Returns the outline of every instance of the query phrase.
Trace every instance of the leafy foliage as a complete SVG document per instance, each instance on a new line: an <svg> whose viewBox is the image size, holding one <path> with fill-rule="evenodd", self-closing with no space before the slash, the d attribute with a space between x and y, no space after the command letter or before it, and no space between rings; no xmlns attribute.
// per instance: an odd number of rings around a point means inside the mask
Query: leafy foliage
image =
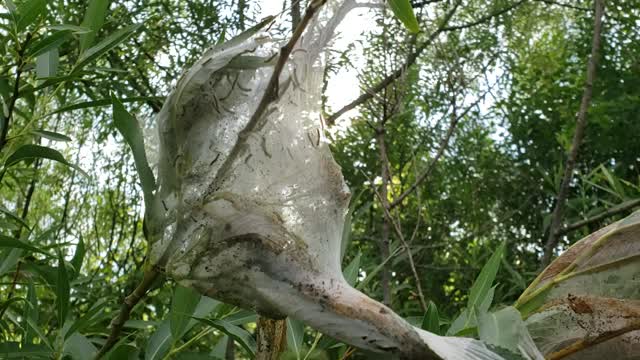
<svg viewBox="0 0 640 360"><path fill-rule="evenodd" d="M328 56L327 85L346 75L344 69L358 70L361 88L373 86L404 64L420 44L429 44L402 76L328 131L332 148L354 195L344 236L344 278L374 298L390 297L387 305L423 329L479 337L515 359L514 345L525 336L512 305L524 291L516 306L530 324L539 321L563 321L539 310L552 299L563 300L556 310L565 312L581 300L594 309L593 319L608 316L601 297L585 294L572 302L561 292L569 277L578 281L584 274L574 269L554 275L554 286L526 285L534 280L568 145L572 136L593 28L592 2L490 1L390 1L383 2L390 12L371 7L364 35L347 46L337 43ZM143 224L145 204L153 196L156 146L152 123L165 95L181 74L206 48L261 21L265 1L84 1L4 0L0 10L0 108L0 353L12 358L86 358L97 351L108 334L110 320L142 277L147 250ZM640 192L639 157L640 66L639 9L633 0L607 4L603 47L586 134L568 204L565 225L604 215L564 234L560 250L636 209ZM253 357L256 314L158 282L125 324L123 335L106 359L223 358L230 347L238 359ZM288 357L298 359L374 358L290 320ZM452 118L459 118L445 150L423 182L389 211L408 243L408 250L387 220L378 194L384 185L390 204L413 186L435 158ZM265 19L276 36L288 37L292 26L286 18ZM637 262L614 260L601 277L629 275L619 268ZM338 96L326 89L325 112L330 114L339 109ZM428 307L424 310L415 287L421 284ZM531 326L534 341L541 343L541 329ZM407 250L411 251L418 276L413 273ZM361 90L355 85L347 92L355 97ZM610 236L601 249L613 249ZM379 148L384 141L386 160Z"/></svg>

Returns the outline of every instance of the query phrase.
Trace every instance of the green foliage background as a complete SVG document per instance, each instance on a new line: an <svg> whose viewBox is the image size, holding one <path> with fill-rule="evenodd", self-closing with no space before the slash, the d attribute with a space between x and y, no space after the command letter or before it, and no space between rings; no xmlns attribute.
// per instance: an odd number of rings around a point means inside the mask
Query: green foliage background
<svg viewBox="0 0 640 360"><path fill-rule="evenodd" d="M374 85L401 66L455 8L452 18L400 78L358 109L358 113L330 130L333 150L354 196L344 264L352 281L370 296L382 300L413 323L444 330L469 303L469 291L483 266L502 243L506 251L492 291L494 304L511 304L536 274L565 156L572 139L593 31L593 5L585 1L411 1L421 28L416 36L406 30L389 9L375 11L373 29L359 45L333 49L326 76L329 82L362 49L365 66L359 70L362 89ZM109 323L122 300L141 279L146 250L143 232L144 202L134 160L112 117L112 95L137 118L147 139L153 139L153 117L178 77L209 45L243 30L263 18L260 1L89 0L5 0L0 6L0 84L2 130L7 130L0 140L0 232L0 357L88 359L105 340ZM607 3L601 56L587 131L564 223L569 224L638 198L640 190L640 119L640 5L634 0ZM251 357L255 314L159 282L148 298L134 309L123 338L109 358L182 359L221 359L233 348L236 359ZM371 358L290 320L287 359ZM388 228L376 190L386 183L387 200L391 202L408 189L434 158L453 118L458 121L447 148L426 179L391 212L408 241L419 277L413 275L407 255L394 231ZM617 218L611 217L568 233L562 240L562 248ZM284 37L291 32L287 2L272 31ZM427 301L434 304L424 319L415 283L419 281ZM147 150L153 165L154 143L147 140ZM381 138L386 144L386 160L379 150ZM327 116L337 110L324 103ZM382 179L385 165L390 176Z"/></svg>

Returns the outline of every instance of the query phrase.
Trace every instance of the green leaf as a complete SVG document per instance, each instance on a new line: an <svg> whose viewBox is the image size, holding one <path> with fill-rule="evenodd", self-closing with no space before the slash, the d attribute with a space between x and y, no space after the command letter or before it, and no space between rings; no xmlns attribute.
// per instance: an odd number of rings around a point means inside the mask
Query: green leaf
<svg viewBox="0 0 640 360"><path fill-rule="evenodd" d="M134 346L130 344L121 344L113 349L106 358L108 360L137 360L141 357L139 357L140 350Z"/></svg>
<svg viewBox="0 0 640 360"><path fill-rule="evenodd" d="M347 213L345 216L345 221L343 227L342 235L341 240L341 255L340 259L343 261L346 251L351 241L352 225L351 227L352 220L356 206L360 197L361 197L365 190L362 190L356 197L351 199L351 202Z"/></svg>
<svg viewBox="0 0 640 360"><path fill-rule="evenodd" d="M300 321L288 317L286 320L287 329L286 333L287 337L287 343L288 349L292 352L296 354L297 359L300 359L303 351L304 343L304 324Z"/></svg>
<svg viewBox="0 0 640 360"><path fill-rule="evenodd" d="M66 161L61 153L51 148L32 144L25 144L20 147L12 154L8 158L5 163L5 167L10 167L22 161L37 158L42 158L56 161L73 168L79 171L84 176L88 177L88 175L80 168Z"/></svg>
<svg viewBox="0 0 640 360"><path fill-rule="evenodd" d="M50 50L39 55L36 59L36 72L37 78L47 78L55 76L57 73L59 62L59 55L57 47Z"/></svg>
<svg viewBox="0 0 640 360"><path fill-rule="evenodd" d="M250 310L242 310L224 318L224 320L232 324L237 325L243 325L248 323L257 321L257 315L254 311Z"/></svg>
<svg viewBox="0 0 640 360"><path fill-rule="evenodd" d="M58 324L64 324L68 313L69 308L70 286L67 271L62 254L59 250L58 255L58 266L57 271L56 292L58 319Z"/></svg>
<svg viewBox="0 0 640 360"><path fill-rule="evenodd" d="M97 34L102 27L109 5L109 0L89 0L89 2L81 26L89 30L88 32L84 33L80 36L80 52L82 53L91 46L93 45Z"/></svg>
<svg viewBox="0 0 640 360"><path fill-rule="evenodd" d="M232 47L243 42L252 36L257 33L263 28L275 20L275 16L268 16L257 24L252 27L241 33L235 37L227 41L220 43L220 41L214 46L213 50L216 51L220 49Z"/></svg>
<svg viewBox="0 0 640 360"><path fill-rule="evenodd" d="M358 278L359 271L360 265L361 253L358 253L354 258L344 270L343 275L346 281L352 286L354 286Z"/></svg>
<svg viewBox="0 0 640 360"><path fill-rule="evenodd" d="M47 27L52 30L66 31L64 30L69 31L76 34L83 34L93 31L90 29L85 27L69 24L61 24L59 25L54 25Z"/></svg>
<svg viewBox="0 0 640 360"><path fill-rule="evenodd" d="M140 26L140 24L135 24L123 28L116 31L94 46L84 51L73 68L72 72L76 72L78 71L88 64L106 53L118 45L132 35Z"/></svg>
<svg viewBox="0 0 640 360"><path fill-rule="evenodd" d="M113 104L113 112L114 124L132 150L135 164L140 179L146 205L150 208L154 189L155 191L155 179L147 160L145 151L142 131L136 119L127 111L119 100L114 96L112 96Z"/></svg>
<svg viewBox="0 0 640 360"><path fill-rule="evenodd" d="M28 0L24 2L17 8L18 18L16 26L19 33L23 31L37 19L41 15L46 11L47 0Z"/></svg>
<svg viewBox="0 0 640 360"><path fill-rule="evenodd" d="M23 325L24 333L22 341L23 346L25 346L32 343L35 336L33 330L27 325L27 320L31 320L33 323L37 323L39 318L37 295L35 287L32 279L29 279L27 291L27 303L24 308L23 313Z"/></svg>
<svg viewBox="0 0 640 360"><path fill-rule="evenodd" d="M54 354L52 350L43 345L39 345L31 344L22 348L19 343L15 342L4 342L0 344L0 354L2 354L4 359L52 359Z"/></svg>
<svg viewBox="0 0 640 360"><path fill-rule="evenodd" d="M110 98L108 99L103 99L91 101L81 102L69 104L59 108L49 113L44 116L48 116L60 113L67 112L80 109L91 108L95 107L108 106L113 104L113 100ZM139 102L148 101L161 101L165 99L162 97L132 97L124 99L120 99L121 103Z"/></svg>
<svg viewBox="0 0 640 360"><path fill-rule="evenodd" d="M0 248L5 247L17 249L22 249L37 253L43 254L49 257L54 257L47 252L35 246L29 244L21 240L10 237L4 235L0 235Z"/></svg>
<svg viewBox="0 0 640 360"><path fill-rule="evenodd" d="M24 298L18 297L11 297L13 298L9 298L1 303L0 306L0 313L3 314L12 304L17 302L20 301L26 302L28 301Z"/></svg>
<svg viewBox="0 0 640 360"><path fill-rule="evenodd" d="M5 100L7 102L10 98L13 90L9 84L9 82L7 76L0 76L0 98ZM0 114L4 113L3 112L1 108L0 109Z"/></svg>
<svg viewBox="0 0 640 360"><path fill-rule="evenodd" d="M496 277L505 248L505 244L503 243L496 250L486 264L485 264L470 290L467 309L478 308L485 299Z"/></svg>
<svg viewBox="0 0 640 360"><path fill-rule="evenodd" d="M101 315L108 315L103 313L104 308L108 303L107 299L100 299L81 317L75 321L68 329L64 335L65 340L75 332L80 332L98 321L104 316Z"/></svg>
<svg viewBox="0 0 640 360"><path fill-rule="evenodd" d="M223 332L232 338L242 346L252 357L255 355L256 345L255 341L251 335L247 331L224 320L215 319L217 320L193 317L197 320L205 324L215 328Z"/></svg>
<svg viewBox="0 0 640 360"><path fill-rule="evenodd" d="M201 295L191 288L187 288L179 285L175 289L171 305L170 318L170 328L172 336L175 341L179 340L188 324L200 300Z"/></svg>
<svg viewBox="0 0 640 360"><path fill-rule="evenodd" d="M45 130L41 129L35 129L37 130L32 130L31 133L44 138L55 141L66 142L72 141L72 139L66 135L55 132Z"/></svg>
<svg viewBox="0 0 640 360"><path fill-rule="evenodd" d="M4 2L6 6L9 11L9 12L13 14L13 13L17 12L17 8L13 0L4 0Z"/></svg>
<svg viewBox="0 0 640 360"><path fill-rule="evenodd" d="M392 11L395 15L404 25L410 32L414 33L418 33L420 30L420 28L411 4L409 0L388 0L389 5Z"/></svg>
<svg viewBox="0 0 640 360"><path fill-rule="evenodd" d="M68 31L58 31L40 40L32 45L28 49L28 55L32 57L36 57L49 51L53 49L57 49L62 44L66 41L71 32Z"/></svg>
<svg viewBox="0 0 640 360"><path fill-rule="evenodd" d="M172 340L171 334L170 325L168 320L163 322L153 334L147 343L145 354L145 360L158 360L163 358L169 350L171 346Z"/></svg>
<svg viewBox="0 0 640 360"><path fill-rule="evenodd" d="M145 359L150 360L162 359L169 350L173 341L170 325L170 320L168 319L162 322L152 336L147 345L145 353ZM217 308L220 302L205 296L201 296L201 299L194 312L195 317L202 317L207 316ZM191 319L179 337L181 337L195 325L199 322L195 319Z"/></svg>
<svg viewBox="0 0 640 360"><path fill-rule="evenodd" d="M10 211L4 207L5 206L0 205L0 212L4 213L8 217L20 225L28 229L29 233L30 232L32 231L29 225L19 216Z"/></svg>
<svg viewBox="0 0 640 360"><path fill-rule="evenodd" d="M458 316L451 324L448 329L446 333L447 336L452 336L457 334L464 329L465 329L465 325L469 323L469 314L468 309L464 309Z"/></svg>
<svg viewBox="0 0 640 360"><path fill-rule="evenodd" d="M67 339L64 344L63 349L63 353L70 356L75 360L90 359L94 358L97 351L96 347L83 335L76 332Z"/></svg>
<svg viewBox="0 0 640 360"><path fill-rule="evenodd" d="M427 309L422 320L421 329L440 335L440 324L439 315L436 304L431 301L430 300Z"/></svg>
<svg viewBox="0 0 640 360"><path fill-rule="evenodd" d="M72 265L74 269L74 277L77 277L80 273L85 254L86 251L84 242L83 241L81 237L78 241L74 255L70 262Z"/></svg>
<svg viewBox="0 0 640 360"><path fill-rule="evenodd" d="M514 307L510 306L493 313L478 313L478 333L481 341L502 348L506 349L517 354L523 353L529 358L536 359L543 358L536 347L523 321L519 312Z"/></svg>

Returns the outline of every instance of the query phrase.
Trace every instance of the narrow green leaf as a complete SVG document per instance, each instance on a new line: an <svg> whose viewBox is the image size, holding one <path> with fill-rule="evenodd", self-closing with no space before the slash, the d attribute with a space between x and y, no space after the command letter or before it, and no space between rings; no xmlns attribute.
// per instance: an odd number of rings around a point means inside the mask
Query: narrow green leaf
<svg viewBox="0 0 640 360"><path fill-rule="evenodd" d="M20 225L24 227L30 232L32 231L30 227L21 217L5 208L4 206L0 205L0 212L3 213L12 220Z"/></svg>
<svg viewBox="0 0 640 360"><path fill-rule="evenodd" d="M113 104L113 100L111 98L107 99L103 99L91 101L81 102L69 104L59 108L45 115L48 116L60 113L67 112L80 109L91 108L95 107L108 106ZM162 97L131 97L124 99L120 99L121 104L122 103L140 102L147 101L161 101L165 99Z"/></svg>
<svg viewBox="0 0 640 360"><path fill-rule="evenodd" d="M365 190L362 190L356 197L351 199L351 202L347 213L345 216L345 221L343 227L341 242L341 261L343 261L346 251L351 241L352 225L351 227L352 220L356 206L360 197L361 197Z"/></svg>
<svg viewBox="0 0 640 360"><path fill-rule="evenodd" d="M8 77L6 76L0 76L0 97L6 101L7 100L11 97L12 92L12 88L9 84ZM0 109L0 113L3 113L2 109Z"/></svg>
<svg viewBox="0 0 640 360"><path fill-rule="evenodd" d="M36 57L49 51L50 50L59 48L59 46L65 42L70 34L70 31L58 31L34 43L28 49L28 55L32 57Z"/></svg>
<svg viewBox="0 0 640 360"><path fill-rule="evenodd" d="M27 320L31 320L33 323L37 323L39 318L37 295L35 287L32 279L29 279L29 282L27 290L27 303L24 308L23 313L23 325L24 333L22 341L23 346L33 343L33 339L35 336L35 332L27 325Z"/></svg>
<svg viewBox="0 0 640 360"><path fill-rule="evenodd" d="M431 301L430 300L427 309L422 320L421 329L440 335L440 324L439 315L436 304Z"/></svg>
<svg viewBox="0 0 640 360"><path fill-rule="evenodd" d="M191 288L187 288L179 285L175 289L171 305L170 318L170 328L172 336L175 341L179 340L184 330L187 326L200 300L201 295Z"/></svg>
<svg viewBox="0 0 640 360"><path fill-rule="evenodd" d="M70 286L67 271L62 254L59 250L58 255L58 262L57 277L56 292L58 319L58 324L64 324L68 313L69 308Z"/></svg>
<svg viewBox="0 0 640 360"><path fill-rule="evenodd" d="M145 360L159 360L163 358L169 350L171 346L172 340L170 325L168 320L163 322L153 334L147 343L145 354Z"/></svg>
<svg viewBox="0 0 640 360"><path fill-rule="evenodd" d="M4 2L6 6L10 13L14 13L17 12L17 8L13 0L4 0Z"/></svg>
<svg viewBox="0 0 640 360"><path fill-rule="evenodd" d="M135 164L140 179L146 205L149 209L155 188L155 179L147 160L145 151L142 131L136 119L127 111L119 100L114 96L112 96L113 104L113 112L114 124L132 150Z"/></svg>
<svg viewBox="0 0 640 360"><path fill-rule="evenodd" d="M24 2L17 8L18 18L16 26L18 32L22 32L30 25L41 15L46 11L47 0L28 0Z"/></svg>
<svg viewBox="0 0 640 360"><path fill-rule="evenodd" d="M223 332L232 338L242 346L251 356L251 357L255 356L256 345L255 341L251 335L247 331L224 320L215 319L216 320L193 317L197 320L205 324L215 328Z"/></svg>
<svg viewBox="0 0 640 360"><path fill-rule="evenodd" d="M0 344L0 354L2 354L4 359L49 359L53 357L53 351L45 346L40 344L37 345L33 344L23 347L21 347L19 343L15 342L4 342Z"/></svg>
<svg viewBox="0 0 640 360"><path fill-rule="evenodd" d="M72 72L76 72L94 60L98 58L112 49L128 38L130 36L140 27L140 24L135 24L123 28L116 31L94 46L84 51L73 68Z"/></svg>
<svg viewBox="0 0 640 360"><path fill-rule="evenodd" d="M249 310L242 310L224 318L224 320L234 325L243 325L248 323L257 321L257 315L255 311Z"/></svg>
<svg viewBox="0 0 640 360"><path fill-rule="evenodd" d="M130 344L121 344L113 349L105 358L108 360L137 360L140 358L139 354L140 350L134 346Z"/></svg>
<svg viewBox="0 0 640 360"><path fill-rule="evenodd" d="M219 49L232 47L243 42L252 36L257 33L262 29L275 20L275 16L268 16L259 23L250 28L231 39L222 43L219 43L214 46L213 50L217 51Z"/></svg>
<svg viewBox="0 0 640 360"><path fill-rule="evenodd" d="M98 321L102 316L104 308L108 303L107 299L100 299L81 317L73 322L64 335L65 340L75 332L80 332Z"/></svg>
<svg viewBox="0 0 640 360"><path fill-rule="evenodd" d="M8 158L5 163L6 168L12 166L22 161L38 158L42 158L56 161L73 168L79 171L84 176L88 177L88 175L80 168L66 161L61 153L51 148L32 144L25 144L20 147L12 154Z"/></svg>
<svg viewBox="0 0 640 360"><path fill-rule="evenodd" d="M287 337L287 343L288 349L296 355L297 359L300 359L303 354L304 336L304 324L300 321L288 317L286 320L287 329L286 333Z"/></svg>
<svg viewBox="0 0 640 360"><path fill-rule="evenodd" d="M36 61L36 74L38 78L47 78L55 76L57 73L59 62L59 54L57 48L52 48L52 49L37 56Z"/></svg>
<svg viewBox="0 0 640 360"><path fill-rule="evenodd" d="M84 33L80 36L80 51L81 53L93 45L97 34L102 27L106 16L109 4L109 0L89 0L87 8L81 26L89 30L88 32Z"/></svg>
<svg viewBox="0 0 640 360"><path fill-rule="evenodd" d="M502 243L484 266L481 271L470 290L467 309L478 308L485 299L495 279L505 248L505 244Z"/></svg>
<svg viewBox="0 0 640 360"><path fill-rule="evenodd" d="M84 242L83 242L82 238L80 238L77 245L76 244L76 249L73 257L70 262L72 265L74 269L74 278L78 276L80 273L85 254L86 251Z"/></svg>
<svg viewBox="0 0 640 360"><path fill-rule="evenodd" d="M167 319L161 323L148 342L145 353L145 359L150 360L163 359L166 354L169 350L173 341L170 325L170 319ZM195 317L202 317L207 316L215 310L220 304L220 302L202 295L200 301L194 312ZM199 322L192 318L178 338L181 337L194 326Z"/></svg>
<svg viewBox="0 0 640 360"><path fill-rule="evenodd" d="M358 278L360 265L361 254L359 252L343 271L343 275L346 281L352 286L354 286Z"/></svg>
<svg viewBox="0 0 640 360"><path fill-rule="evenodd" d="M59 25L54 25L47 27L52 30L66 31L64 30L69 31L76 34L83 34L93 31L90 29L85 27L69 24L61 24Z"/></svg>
<svg viewBox="0 0 640 360"><path fill-rule="evenodd" d="M18 249L29 250L27 251L43 254L49 257L53 257L49 253L35 246L29 244L21 240L10 237L4 235L0 235L0 248L4 247Z"/></svg>
<svg viewBox="0 0 640 360"><path fill-rule="evenodd" d="M70 356L73 359L93 359L96 353L97 353L97 349L85 336L75 332L65 341L63 348L63 353Z"/></svg>
<svg viewBox="0 0 640 360"><path fill-rule="evenodd" d="M66 142L72 141L72 139L66 135L55 132L50 131L41 129L35 129L37 130L32 130L31 133L44 138L55 141Z"/></svg>
<svg viewBox="0 0 640 360"><path fill-rule="evenodd" d="M0 305L0 313L4 313L9 306L10 306L14 303L21 301L26 303L28 304L26 299L21 297L13 297L3 301Z"/></svg>
<svg viewBox="0 0 640 360"><path fill-rule="evenodd" d="M448 329L446 333L447 336L453 336L457 334L465 328L465 324L469 323L469 314L468 309L464 309L458 316L451 324Z"/></svg>
<svg viewBox="0 0 640 360"><path fill-rule="evenodd" d="M480 340L488 344L511 351L515 354L521 354L527 358L536 359L544 358L535 345L523 321L519 312L514 307L510 306L493 313L477 313L478 323L478 332Z"/></svg>
<svg viewBox="0 0 640 360"><path fill-rule="evenodd" d="M409 0L388 0L389 5L392 11L395 15L404 25L410 32L415 33L419 32L420 28L411 4Z"/></svg>

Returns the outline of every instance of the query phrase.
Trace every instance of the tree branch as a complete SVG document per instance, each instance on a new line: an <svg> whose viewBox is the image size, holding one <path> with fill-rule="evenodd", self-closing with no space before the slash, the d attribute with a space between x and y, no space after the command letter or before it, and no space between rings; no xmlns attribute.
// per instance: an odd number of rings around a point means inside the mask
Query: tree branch
<svg viewBox="0 0 640 360"><path fill-rule="evenodd" d="M386 77L380 82L364 91L360 96L331 115L326 120L327 127L334 125L336 120L345 113L374 97L374 95L391 84L397 79L401 77L405 70L416 62L421 53L428 47L443 30L445 26L454 14L461 2L457 1L453 7L444 17L438 29L431 33L426 41L415 49L407 58L405 64Z"/></svg>
<svg viewBox="0 0 640 360"><path fill-rule="evenodd" d="M636 200L631 200L611 208L604 212L587 219L576 222L572 224L567 225L563 228L557 231L557 236L561 236L568 233L576 230L586 225L593 223L598 222L607 218L627 211L635 207L640 206L640 199L634 199Z"/></svg>
<svg viewBox="0 0 640 360"><path fill-rule="evenodd" d="M502 9L471 22L459 25L451 26L442 28L442 31L452 31L470 28L471 27L487 22L495 17L499 16L508 12L523 4L526 0L520 0L515 3Z"/></svg>
<svg viewBox="0 0 640 360"><path fill-rule="evenodd" d="M153 283L159 275L159 273L154 267L145 271L142 282L135 288L133 292L124 299L119 314L111 321L111 331L107 340L98 353L95 358L97 360L103 356L117 343L122 329L125 323L129 318L132 310L143 298L151 287Z"/></svg>
<svg viewBox="0 0 640 360"><path fill-rule="evenodd" d="M595 0L594 34L593 32L591 55L588 61L586 79L582 99L576 123L576 127L569 155L567 159L563 177L557 198L556 204L552 214L552 218L548 238L545 244L543 256L541 262L541 269L543 269L550 263L554 250L557 245L559 239L558 230L560 229L565 208L565 203L568 197L570 184L573 177L573 172L578 158L579 150L583 140L587 121L587 112L590 106L592 96L594 79L595 79L601 39L602 19L604 11L604 0Z"/></svg>
<svg viewBox="0 0 640 360"><path fill-rule="evenodd" d="M415 49L415 51L408 56L407 60L403 66L390 74L377 84L368 88L357 98L332 114L326 118L326 123L328 127L334 125L338 118L347 112L353 109L372 98L377 93L389 85L398 78L399 78L406 69L416 63L417 59L422 53L435 39L442 32L464 29L475 26L490 20L495 17L499 16L516 8L528 0L519 0L518 2L499 10L480 19L469 23L453 26L446 26L456 11L461 2L457 1L453 7L444 17L439 27L432 33L431 33L426 41Z"/></svg>
<svg viewBox="0 0 640 360"><path fill-rule="evenodd" d="M286 349L286 319L279 319L279 320L268 318L263 316L259 316L256 329L257 339L257 343L256 360L279 360L281 353Z"/></svg>
<svg viewBox="0 0 640 360"><path fill-rule="evenodd" d="M26 64L23 58L29 43L33 35L28 31L24 44L18 48L18 56L13 94L9 101L7 109L7 113L5 118L1 125L0 134L0 152L7 142L7 137L10 124L16 103L20 95L20 83L23 70Z"/></svg>

